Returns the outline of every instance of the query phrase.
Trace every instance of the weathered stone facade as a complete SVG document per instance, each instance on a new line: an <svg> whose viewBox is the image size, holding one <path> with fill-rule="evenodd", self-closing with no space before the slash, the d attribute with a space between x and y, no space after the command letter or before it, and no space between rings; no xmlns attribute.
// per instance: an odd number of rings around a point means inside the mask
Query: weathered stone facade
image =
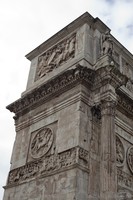
<svg viewBox="0 0 133 200"><path fill-rule="evenodd" d="M112 200L133 199L133 55L124 48L110 33L110 29L97 18L94 19L91 15L85 13L69 25L35 49L26 56L31 62L30 71L26 90L22 93L21 98L11 104L6 108L15 113L14 117L16 130L16 136L11 161L11 166L7 181L3 200L69 200Z"/></svg>

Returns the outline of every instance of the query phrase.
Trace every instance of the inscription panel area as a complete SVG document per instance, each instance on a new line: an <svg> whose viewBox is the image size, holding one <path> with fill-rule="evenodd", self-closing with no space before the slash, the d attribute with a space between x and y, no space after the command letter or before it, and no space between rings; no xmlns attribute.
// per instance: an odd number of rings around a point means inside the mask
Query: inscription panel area
<svg viewBox="0 0 133 200"><path fill-rule="evenodd" d="M50 72L57 68L70 59L74 58L75 54L75 48L76 38L76 34L73 34L68 38L56 45L54 47L47 51L45 53L38 57L38 65L37 67L35 81L43 77Z"/></svg>

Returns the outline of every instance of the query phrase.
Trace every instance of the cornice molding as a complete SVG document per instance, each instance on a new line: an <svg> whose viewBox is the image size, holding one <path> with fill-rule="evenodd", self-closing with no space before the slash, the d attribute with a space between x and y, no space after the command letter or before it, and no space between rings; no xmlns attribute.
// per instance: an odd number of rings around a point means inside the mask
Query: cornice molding
<svg viewBox="0 0 133 200"><path fill-rule="evenodd" d="M126 84L128 80L128 78L120 72L120 71L117 66L108 65L104 67L102 67L96 70L97 81L95 82L95 86L96 88L101 87L107 84L113 85L112 86L116 89L117 89L121 86Z"/></svg>
<svg viewBox="0 0 133 200"><path fill-rule="evenodd" d="M15 113L17 118L17 116L18 114L25 111L25 112L30 108L36 106L36 105L44 103L44 101L47 101L54 97L53 96L61 94L61 93L70 89L74 87L75 85L80 84L87 85L87 87L91 88L92 84L93 85L95 77L95 71L86 67L80 66L82 65L76 65L78 66L74 69L71 69L66 71L54 78L45 83L39 87L33 90L32 91L16 101L6 107L10 111Z"/></svg>
<svg viewBox="0 0 133 200"><path fill-rule="evenodd" d="M123 110L129 115L133 117L133 99L132 99L124 93L123 94L122 90L117 90L118 105L122 110Z"/></svg>
<svg viewBox="0 0 133 200"><path fill-rule="evenodd" d="M53 105L53 109L49 108L46 109L34 116L28 116L28 118L27 118L22 121L21 122L17 121L15 123L16 130L17 132L40 121L40 120L44 120L43 119L50 116L63 109L68 107L81 101L87 104L88 105L92 104L91 103L89 97L87 97L87 94L83 94L82 92L77 94L76 94L73 96L67 99L62 102L59 103L54 106ZM56 120L58 120L57 118Z"/></svg>

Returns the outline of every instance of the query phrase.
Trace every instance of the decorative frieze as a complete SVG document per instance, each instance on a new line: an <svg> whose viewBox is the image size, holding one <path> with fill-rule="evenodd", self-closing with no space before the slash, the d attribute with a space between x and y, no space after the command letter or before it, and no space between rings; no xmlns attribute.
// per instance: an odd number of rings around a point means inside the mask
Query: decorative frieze
<svg viewBox="0 0 133 200"><path fill-rule="evenodd" d="M62 152L58 154L47 156L43 159L39 159L39 160L28 163L25 165L16 169L10 171L9 173L7 185L6 187L10 186L11 187L15 184L19 184L37 177L41 177L39 176L44 175L46 176L55 173L62 171L60 170L64 170L68 167L75 166L75 164L76 164L85 168L89 173L88 155L88 151L87 151L80 147L75 147L63 152Z"/></svg>
<svg viewBox="0 0 133 200"><path fill-rule="evenodd" d="M118 101L118 105L121 109L122 107L122 111L123 109L126 113L127 111L129 116L129 113L132 117L133 113L133 99L129 98L130 97L126 95L120 90L117 91L118 96L117 97Z"/></svg>
<svg viewBox="0 0 133 200"><path fill-rule="evenodd" d="M39 103L41 104L41 101L47 100L51 98L53 98L54 95L68 88L72 88L76 83L81 83L81 82L88 85L90 87L93 85L95 76L95 71L86 67L83 67L79 65L74 69L72 69L64 72L60 75L37 88L33 90L29 93L11 104L6 108L15 113L17 114L20 112L28 110L28 108Z"/></svg>
<svg viewBox="0 0 133 200"><path fill-rule="evenodd" d="M112 85L115 89L117 89L121 87L119 86L126 85L128 78L120 72L119 68L115 65L112 66L111 64L109 65L108 65L104 67L102 67L96 70L96 75L97 81L95 83L95 87L98 88L103 87L103 86L108 84Z"/></svg>
<svg viewBox="0 0 133 200"><path fill-rule="evenodd" d="M82 148L79 148L78 151L79 159L82 160L87 164L88 164L88 151Z"/></svg>
<svg viewBox="0 0 133 200"><path fill-rule="evenodd" d="M75 49L76 37L76 33L68 38L56 45L40 56L38 58L38 64L36 74L35 81L43 77L48 73L52 71L60 66L64 63L68 61L69 59L74 58L75 54Z"/></svg>

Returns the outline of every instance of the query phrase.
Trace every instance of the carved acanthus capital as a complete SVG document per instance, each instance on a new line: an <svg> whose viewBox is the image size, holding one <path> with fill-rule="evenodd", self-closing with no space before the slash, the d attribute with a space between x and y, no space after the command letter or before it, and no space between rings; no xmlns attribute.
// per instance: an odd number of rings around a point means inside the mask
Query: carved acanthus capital
<svg viewBox="0 0 133 200"><path fill-rule="evenodd" d="M116 107L117 103L115 100L107 99L103 100L101 100L101 116L106 115L110 115L115 116Z"/></svg>

